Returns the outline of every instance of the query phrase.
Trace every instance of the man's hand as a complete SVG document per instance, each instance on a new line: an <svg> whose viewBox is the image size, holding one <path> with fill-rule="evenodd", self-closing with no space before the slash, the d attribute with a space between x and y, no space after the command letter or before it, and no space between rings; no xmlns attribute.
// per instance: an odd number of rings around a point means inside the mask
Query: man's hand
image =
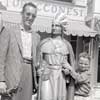
<svg viewBox="0 0 100 100"><path fill-rule="evenodd" d="M62 71L66 74L64 75L69 75L70 73L70 67L71 67L69 63L66 61L67 62L63 62L62 65Z"/></svg>
<svg viewBox="0 0 100 100"><path fill-rule="evenodd" d="M65 69L69 70L73 70L71 65L66 61L67 62L62 63L62 67Z"/></svg>
<svg viewBox="0 0 100 100"><path fill-rule="evenodd" d="M65 61L62 65L62 69L63 68L66 75L69 75L67 74L69 70L69 74L75 79L77 78L77 74L70 64L66 61L66 63Z"/></svg>
<svg viewBox="0 0 100 100"><path fill-rule="evenodd" d="M37 71L37 75L40 76L42 75L44 68L42 67L43 68L39 68Z"/></svg>
<svg viewBox="0 0 100 100"><path fill-rule="evenodd" d="M0 82L0 94L6 93L7 86L5 82Z"/></svg>
<svg viewBox="0 0 100 100"><path fill-rule="evenodd" d="M65 74L65 75L69 75L70 73L69 69L62 67L62 72L66 73Z"/></svg>

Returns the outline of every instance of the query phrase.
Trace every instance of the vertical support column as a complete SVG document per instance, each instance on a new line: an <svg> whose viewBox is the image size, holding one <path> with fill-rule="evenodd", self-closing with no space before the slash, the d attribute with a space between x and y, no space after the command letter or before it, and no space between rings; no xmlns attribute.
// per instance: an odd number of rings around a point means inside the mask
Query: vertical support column
<svg viewBox="0 0 100 100"><path fill-rule="evenodd" d="M76 68L77 70L78 66L79 55L83 50L83 41L82 37L77 37L77 41L76 52L77 50L76 55Z"/></svg>
<svg viewBox="0 0 100 100"><path fill-rule="evenodd" d="M96 82L97 84L97 79L98 65L98 40L97 42L96 38L92 38L91 41L91 49L90 47L91 51L90 49L91 60L90 64L91 68L91 74L92 72L91 79L91 83L92 87L95 86ZM91 28L94 29L95 27L95 18L92 19Z"/></svg>
<svg viewBox="0 0 100 100"><path fill-rule="evenodd" d="M0 11L0 31L2 27L2 13Z"/></svg>

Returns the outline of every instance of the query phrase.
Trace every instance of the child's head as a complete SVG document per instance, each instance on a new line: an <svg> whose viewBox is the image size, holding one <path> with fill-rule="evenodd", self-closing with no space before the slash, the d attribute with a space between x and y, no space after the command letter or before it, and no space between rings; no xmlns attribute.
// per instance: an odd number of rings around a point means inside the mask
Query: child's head
<svg viewBox="0 0 100 100"><path fill-rule="evenodd" d="M85 71L89 70L90 64L90 57L88 53L84 52L82 53L80 53L79 58L79 67L80 71Z"/></svg>

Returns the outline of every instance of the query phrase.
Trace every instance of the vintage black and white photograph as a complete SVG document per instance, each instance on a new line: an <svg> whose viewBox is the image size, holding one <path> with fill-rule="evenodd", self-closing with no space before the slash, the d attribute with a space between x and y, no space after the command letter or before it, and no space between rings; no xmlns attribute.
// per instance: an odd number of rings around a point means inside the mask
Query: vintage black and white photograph
<svg viewBox="0 0 100 100"><path fill-rule="evenodd" d="M0 0L0 100L100 100L100 4L100 0Z"/></svg>

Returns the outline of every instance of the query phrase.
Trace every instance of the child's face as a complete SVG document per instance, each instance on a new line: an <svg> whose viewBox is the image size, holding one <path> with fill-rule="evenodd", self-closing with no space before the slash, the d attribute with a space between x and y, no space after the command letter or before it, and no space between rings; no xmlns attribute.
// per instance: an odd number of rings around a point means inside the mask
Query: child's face
<svg viewBox="0 0 100 100"><path fill-rule="evenodd" d="M89 70L89 65L90 67L89 60L88 58L80 57L79 62L79 68L81 71L85 71Z"/></svg>

